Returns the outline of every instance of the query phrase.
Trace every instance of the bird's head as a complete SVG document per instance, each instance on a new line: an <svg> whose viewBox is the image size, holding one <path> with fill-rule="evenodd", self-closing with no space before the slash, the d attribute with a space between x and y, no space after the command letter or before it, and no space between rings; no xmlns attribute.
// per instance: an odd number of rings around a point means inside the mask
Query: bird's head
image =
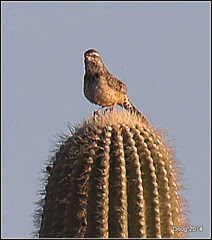
<svg viewBox="0 0 212 240"><path fill-rule="evenodd" d="M91 49L87 50L84 54L85 62L85 67L86 71L95 72L103 69L104 68L104 64L99 53L98 51L97 53L97 51L93 49Z"/></svg>

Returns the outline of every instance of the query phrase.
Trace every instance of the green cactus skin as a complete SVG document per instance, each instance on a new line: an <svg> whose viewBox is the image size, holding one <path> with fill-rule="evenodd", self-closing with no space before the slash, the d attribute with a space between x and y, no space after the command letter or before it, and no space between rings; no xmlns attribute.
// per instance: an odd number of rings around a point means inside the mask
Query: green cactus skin
<svg viewBox="0 0 212 240"><path fill-rule="evenodd" d="M119 112L112 112L93 117L84 122L81 126L76 127L72 134L62 144L52 164L46 186L42 212L40 214L41 222L38 232L39 238L140 238L178 238L185 237L182 232L174 232L173 227L185 226L186 220L182 198L179 194L180 186L176 179L177 175L177 169L174 165L172 149L164 144L161 136L145 119L124 111Z"/></svg>

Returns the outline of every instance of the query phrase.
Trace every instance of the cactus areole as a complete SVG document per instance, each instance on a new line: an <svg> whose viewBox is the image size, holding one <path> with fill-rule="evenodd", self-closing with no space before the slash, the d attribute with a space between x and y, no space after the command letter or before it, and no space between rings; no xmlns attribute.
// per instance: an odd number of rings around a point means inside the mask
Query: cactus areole
<svg viewBox="0 0 212 240"><path fill-rule="evenodd" d="M178 172L171 148L165 144L161 133L153 128L145 118L123 111L116 111L98 115L88 119L74 129L70 135L64 140L52 161L47 167L48 175L43 202L40 215L40 224L36 234L41 238L162 238L177 238L184 237L183 232L176 232L173 228L185 226L186 219L182 204L182 198L179 192Z"/></svg>

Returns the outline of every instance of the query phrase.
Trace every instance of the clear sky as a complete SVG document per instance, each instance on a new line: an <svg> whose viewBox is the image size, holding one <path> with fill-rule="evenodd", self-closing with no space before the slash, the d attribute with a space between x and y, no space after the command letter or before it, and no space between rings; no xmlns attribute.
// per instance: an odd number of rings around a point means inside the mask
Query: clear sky
<svg viewBox="0 0 212 240"><path fill-rule="evenodd" d="M203 226L203 232L193 232L190 236L200 238L210 237L210 97L210 2L3 2L2 17L2 237L7 238L13 237L20 238L29 237L33 229L31 216L35 207L34 203L39 197L35 194L39 189L41 172L57 134L64 132L68 133L67 123L76 124L92 113L97 107L86 100L83 94L82 87L84 70L83 61L83 52L90 48L94 48L100 52L108 69L127 84L129 95L133 103L156 125L166 129L176 151L176 158L180 162L184 172L183 183L186 188L184 195L188 200L190 213L189 218L192 226Z"/></svg>

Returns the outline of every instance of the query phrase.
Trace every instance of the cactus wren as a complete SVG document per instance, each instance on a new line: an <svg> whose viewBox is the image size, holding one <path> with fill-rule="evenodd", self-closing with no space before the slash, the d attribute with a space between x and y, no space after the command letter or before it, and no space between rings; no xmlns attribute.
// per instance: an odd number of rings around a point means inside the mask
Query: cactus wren
<svg viewBox="0 0 212 240"><path fill-rule="evenodd" d="M85 61L84 89L84 94L87 99L91 102L95 104L99 105L103 107L112 107L117 104L123 107L128 111L132 113L133 112L139 115L143 115L139 111L130 101L127 94L127 86L108 71L103 62L100 55L97 51L93 49L89 49L84 53Z"/></svg>

